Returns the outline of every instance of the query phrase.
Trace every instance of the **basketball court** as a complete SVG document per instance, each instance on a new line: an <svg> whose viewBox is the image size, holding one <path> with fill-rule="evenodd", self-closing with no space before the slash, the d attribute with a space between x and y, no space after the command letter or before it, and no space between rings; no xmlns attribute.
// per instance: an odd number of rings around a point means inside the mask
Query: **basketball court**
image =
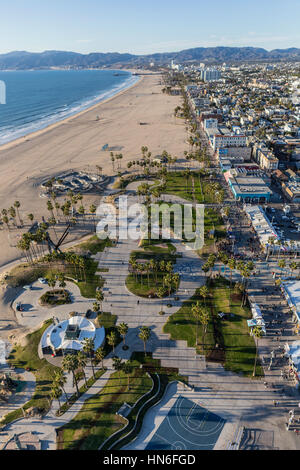
<svg viewBox="0 0 300 470"><path fill-rule="evenodd" d="M176 400L172 407L145 448L145 450L212 450L217 442L226 422L224 419L196 403L180 395Z"/></svg>

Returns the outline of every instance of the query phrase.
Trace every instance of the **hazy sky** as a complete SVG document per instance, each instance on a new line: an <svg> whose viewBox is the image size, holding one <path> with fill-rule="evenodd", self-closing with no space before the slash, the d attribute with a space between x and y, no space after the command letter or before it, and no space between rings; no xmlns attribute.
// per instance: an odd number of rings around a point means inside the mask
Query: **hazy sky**
<svg viewBox="0 0 300 470"><path fill-rule="evenodd" d="M192 47L225 46L254 46L269 49L295 47L300 47L300 0L0 0L0 53L16 50L40 51L47 50L70 50L84 53L93 52L127 52L139 54L176 51Z"/></svg>

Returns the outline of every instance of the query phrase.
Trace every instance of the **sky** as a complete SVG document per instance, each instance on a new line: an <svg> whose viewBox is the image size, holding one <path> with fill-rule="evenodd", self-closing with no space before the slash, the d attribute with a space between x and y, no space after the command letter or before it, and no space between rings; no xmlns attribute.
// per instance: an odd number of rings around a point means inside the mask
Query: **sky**
<svg viewBox="0 0 300 470"><path fill-rule="evenodd" d="M134 54L150 54L154 52L171 52L196 47L233 46L248 46L261 47L268 50L279 48L300 47L300 0L77 0L0 0L0 54L21 49L37 53L46 50L65 50L83 53L96 52L128 52Z"/></svg>

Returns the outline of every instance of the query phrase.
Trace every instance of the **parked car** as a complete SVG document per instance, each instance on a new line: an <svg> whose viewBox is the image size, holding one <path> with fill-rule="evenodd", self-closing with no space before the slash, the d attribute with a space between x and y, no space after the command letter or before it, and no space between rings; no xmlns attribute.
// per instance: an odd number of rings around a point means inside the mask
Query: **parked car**
<svg viewBox="0 0 300 470"><path fill-rule="evenodd" d="M44 278L39 278L38 281L43 284L47 284L47 280Z"/></svg>

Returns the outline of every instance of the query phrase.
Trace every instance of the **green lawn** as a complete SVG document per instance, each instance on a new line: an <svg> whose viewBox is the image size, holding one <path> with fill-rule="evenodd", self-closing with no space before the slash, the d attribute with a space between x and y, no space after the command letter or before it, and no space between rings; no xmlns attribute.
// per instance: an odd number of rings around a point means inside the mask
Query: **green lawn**
<svg viewBox="0 0 300 470"><path fill-rule="evenodd" d="M60 430L59 437L59 444L58 448L68 450L97 450L100 445L112 434L123 427L127 422L123 419L115 414L125 402L132 406L143 394L148 392L152 386L152 381L144 371L140 369L138 361L132 361L133 370L130 376L130 389L128 392L128 377L122 372L117 372L112 374L107 383L100 393L85 402L82 409L72 421L68 423Z"/></svg>
<svg viewBox="0 0 300 470"><path fill-rule="evenodd" d="M104 441L116 431L125 427L127 421L115 414L125 402L131 405L135 404L138 399L151 390L152 386L152 381L146 373L159 373L162 385L162 395L168 383L177 380L185 382L187 381L186 377L179 376L177 369L165 368L161 367L159 360L152 359L151 354L144 355L142 352L134 352L130 361L133 368L129 378L130 389L128 392L128 377L122 372L113 373L105 386L100 393L86 401L80 413L70 422L61 428L59 432L58 445L58 449L73 450L97 450ZM132 428L140 407L134 407L128 418ZM141 422L137 430L137 433L141 427ZM140 416L143 420L144 413ZM145 401L141 400L140 405Z"/></svg>
<svg viewBox="0 0 300 470"><path fill-rule="evenodd" d="M210 313L210 320L207 331L204 348L205 354L208 360L219 361L224 364L225 369L238 373L242 373L247 376L252 376L256 350L254 339L249 334L249 330L247 324L247 319L251 318L251 313L249 307L241 307L241 295L233 293L229 288L229 282L221 277L220 280L213 280L209 288L210 290L210 296L206 301L206 305ZM168 321L164 327L164 332L171 334L172 339L179 339L186 340L189 346L196 347L196 336L197 324L191 312L192 305L199 301L203 306L205 301L197 294L185 302L179 311L169 317ZM202 326L199 324L199 338L197 352L202 354ZM232 318L229 316L224 320L220 320L217 314L220 311L233 314ZM257 370L257 377L263 373L259 364Z"/></svg>
<svg viewBox="0 0 300 470"><path fill-rule="evenodd" d="M164 272L158 271L156 275L150 272L149 276L145 273L141 275L139 273L136 277L135 273L129 273L129 274L126 280L126 286L128 290L137 296L145 297L152 296L156 296L157 289L163 286L163 278L168 273ZM171 243L168 243L166 247L161 246L157 246L157 244L163 244L163 242L158 240L156 245L156 241L147 240L147 243L143 250L135 251L131 253L135 256L138 263L140 259L149 261L152 259L158 262L165 261L166 263L170 261L175 264L176 260L176 250Z"/></svg>
<svg viewBox="0 0 300 470"><path fill-rule="evenodd" d="M227 317L227 319L218 321L219 326L223 339L225 350L225 359L224 368L237 373L242 373L248 376L252 376L256 350L254 339L249 334L249 329L246 320L252 318L251 312L249 306L241 307L241 294L236 294L229 289L230 282L222 278L214 282L212 305L215 316L220 311L227 313L233 314L233 317ZM262 367L258 364L256 374L258 376L263 376Z"/></svg>
<svg viewBox="0 0 300 470"><path fill-rule="evenodd" d="M89 257L85 257L85 275L72 265L68 264L61 260L54 260L50 262L36 262L33 264L21 264L11 270L6 280L8 285L14 287L27 285L33 283L40 277L48 277L59 272L64 273L66 277L70 277L72 279L78 279L77 284L83 297L88 298L95 298L96 290L97 287L102 287L104 282L101 276L95 274L98 270L98 262ZM69 251L73 251L78 254L83 254L87 255L87 253L94 254L104 250L105 246L111 246L111 240L99 240L97 236L93 236L86 242L80 244Z"/></svg>
<svg viewBox="0 0 300 470"><path fill-rule="evenodd" d="M109 239L103 240L99 239L97 235L94 235L88 240L87 241L75 246L72 250L73 251L79 254L86 253L88 252L93 255L103 251L105 247L109 246L109 247L113 245L113 242Z"/></svg>
<svg viewBox="0 0 300 470"><path fill-rule="evenodd" d="M15 345L11 351L8 360L10 364L17 368L29 369L36 376L36 389L33 397L24 407L25 410L31 407L38 407L42 412L46 412L49 408L50 392L54 374L58 368L52 365L44 359L39 359L38 354L38 346L43 333L53 321L49 320L44 323L43 327L27 336L27 342L26 346ZM14 419L23 415L21 409L20 409L8 415L7 416L5 422L9 422Z"/></svg>
<svg viewBox="0 0 300 470"><path fill-rule="evenodd" d="M181 171L177 172L169 172L166 176L166 194L172 194L185 199L189 200L193 200L193 198L195 195L195 200L199 203L211 203L215 202L214 194L210 194L208 190L210 182L209 177L201 175L201 171L192 171L188 177L183 175ZM193 195L193 181L194 183L194 196ZM223 189L219 184L219 190Z"/></svg>
<svg viewBox="0 0 300 470"><path fill-rule="evenodd" d="M164 333L169 333L172 339L179 340L186 340L189 347L195 347L199 354L203 354L203 349L202 345L204 344L204 350L206 355L208 355L214 343L213 336L213 326L212 322L209 323L204 341L202 340L203 334L202 326L198 324L198 346L196 346L197 322L191 311L191 307L198 301L204 306L204 304L201 297L196 293L196 294L186 301L178 311L172 315L169 316L168 320L163 329Z"/></svg>

